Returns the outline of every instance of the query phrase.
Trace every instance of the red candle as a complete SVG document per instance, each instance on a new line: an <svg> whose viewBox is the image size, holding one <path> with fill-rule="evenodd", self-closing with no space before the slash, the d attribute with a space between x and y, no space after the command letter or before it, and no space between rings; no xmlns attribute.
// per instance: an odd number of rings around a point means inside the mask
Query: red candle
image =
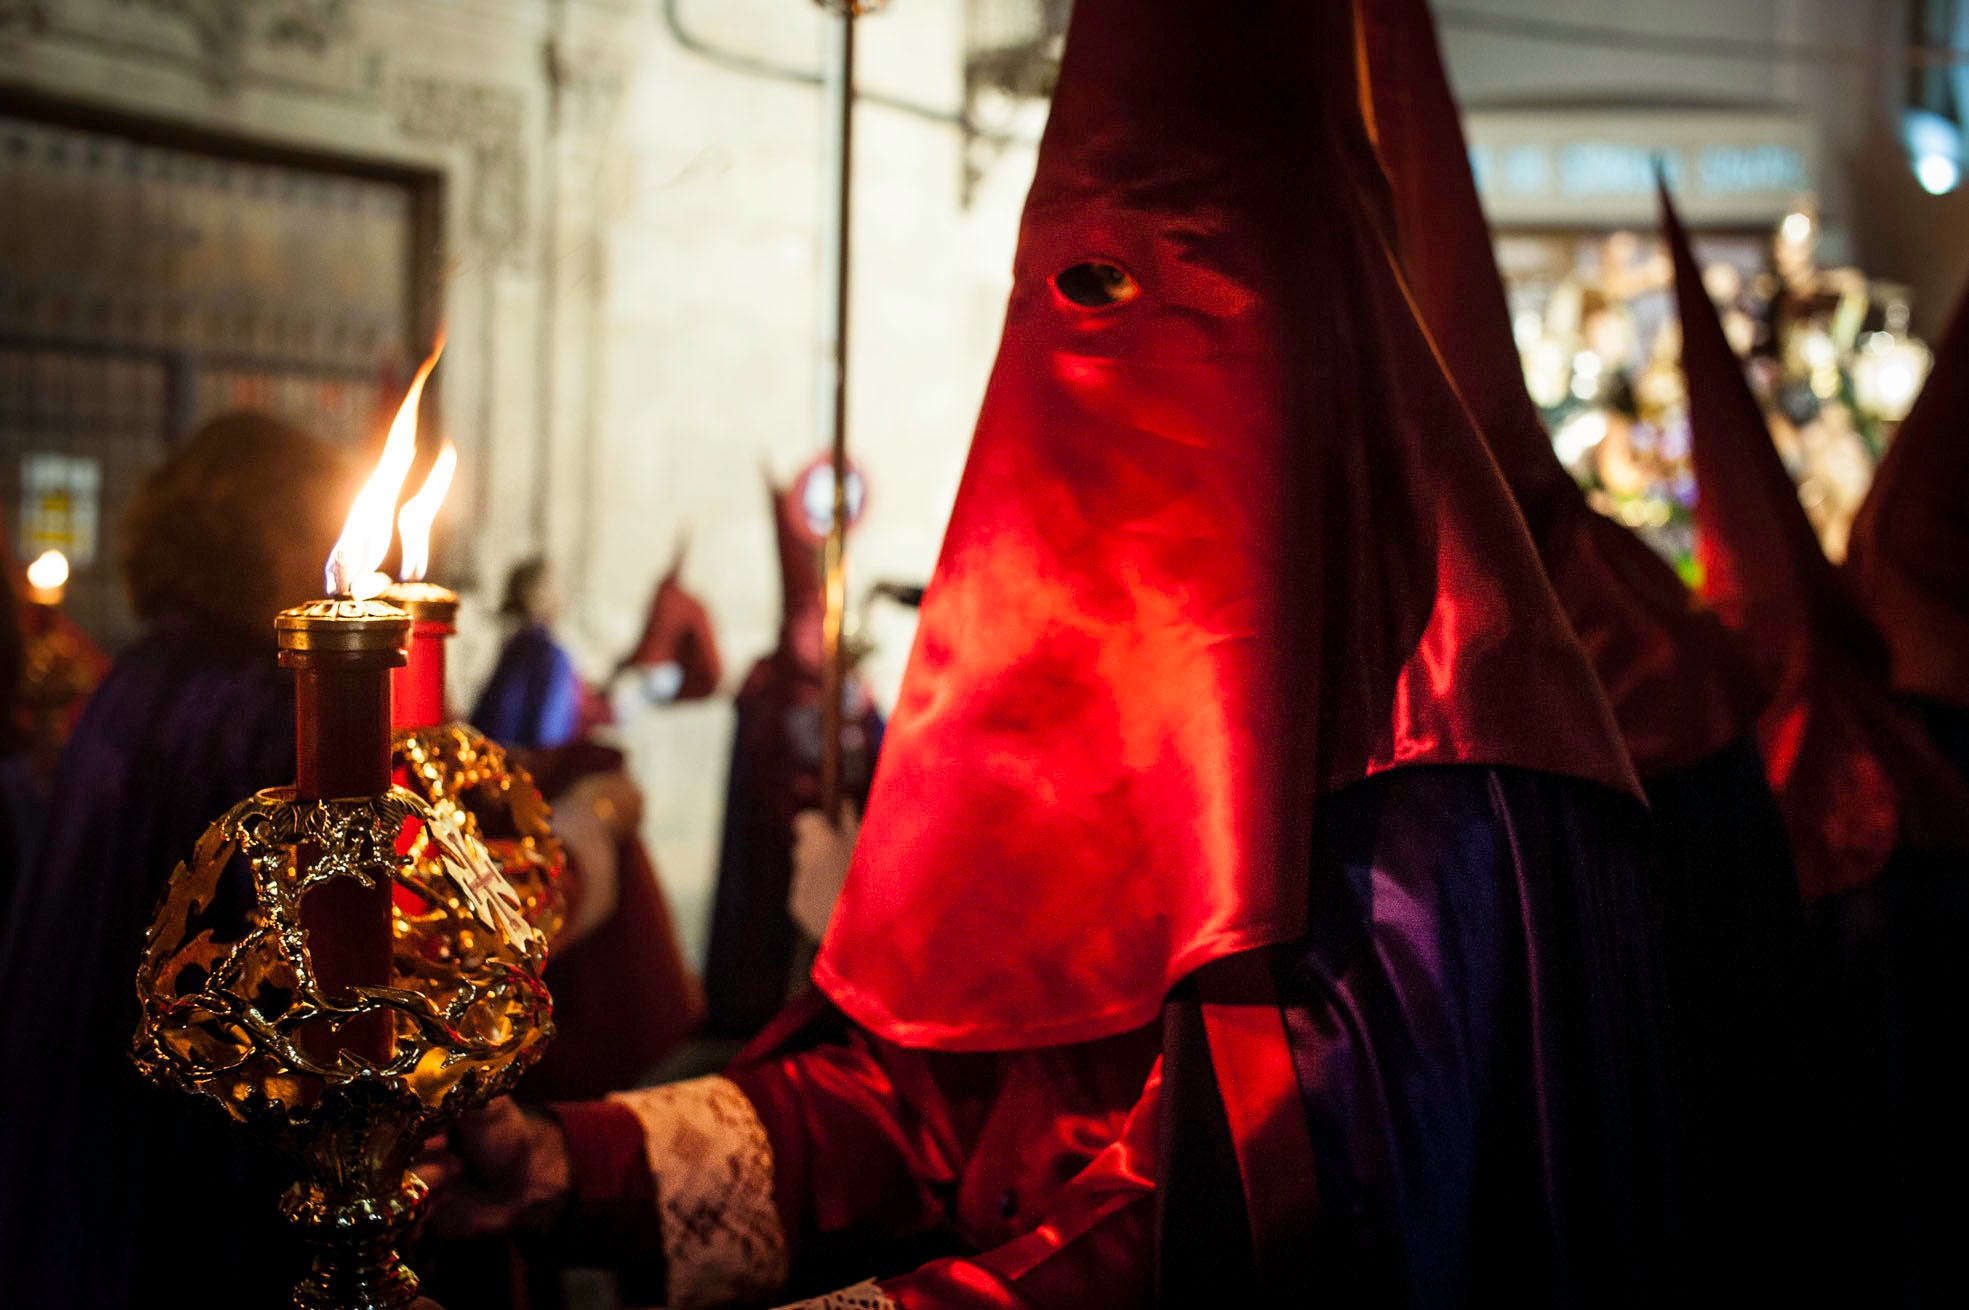
<svg viewBox="0 0 1969 1310"><path fill-rule="evenodd" d="M391 786L391 674L402 664L411 620L404 611L378 601L325 600L282 612L276 621L280 664L296 673L296 791L301 800L381 795ZM346 1004L356 986L388 986L392 976L392 886L386 882L370 888L346 878L329 881L310 891L300 910L316 978L331 998ZM388 1062L394 1046L390 1013L378 1011L329 1030L326 1024L303 1034L311 1054L328 1061L345 1049L378 1063Z"/></svg>
<svg viewBox="0 0 1969 1310"><path fill-rule="evenodd" d="M434 726L449 720L445 705L446 653L449 638L454 634L459 597L447 588L421 582L393 583L384 593L385 599L409 612L412 622L407 664L393 672L393 726L400 730Z"/></svg>

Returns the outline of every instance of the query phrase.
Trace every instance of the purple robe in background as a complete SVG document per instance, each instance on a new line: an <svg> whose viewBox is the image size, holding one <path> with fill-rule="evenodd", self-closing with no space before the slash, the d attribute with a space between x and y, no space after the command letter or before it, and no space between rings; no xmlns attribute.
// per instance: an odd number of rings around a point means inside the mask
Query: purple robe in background
<svg viewBox="0 0 1969 1310"><path fill-rule="evenodd" d="M1417 309L1522 511L1560 605L1593 664L1654 813L1663 979L1675 1020L1670 1048L1681 1071L1682 1195L1690 1208L1690 1259L1717 1300L1771 1300L1796 1241L1798 1143L1807 1139L1798 1109L1813 1081L1798 1076L1801 911L1788 840L1751 739L1762 695L1727 629L1698 603L1672 569L1626 528L1594 511L1559 458L1524 382L1509 307L1429 6L1422 0L1362 0L1361 14L1374 145L1389 184L1388 207L1404 272Z"/></svg>
<svg viewBox="0 0 1969 1310"><path fill-rule="evenodd" d="M502 649L499 660L471 712L469 721L488 737L503 744L531 749L552 749L572 741L581 728L582 687L571 659L542 624L528 624L515 631Z"/></svg>
<svg viewBox="0 0 1969 1310"><path fill-rule="evenodd" d="M819 675L784 649L757 662L736 698L736 723L705 978L709 1031L721 1036L746 1037L759 1031L786 1003L800 935L786 908L792 874L792 826L795 815L820 804L822 690ZM864 802L884 729L883 718L863 691L851 687L843 730L844 793L859 806Z"/></svg>
<svg viewBox="0 0 1969 1310"><path fill-rule="evenodd" d="M1158 1164L1158 1305L1653 1306L1672 1304L1670 1129L1649 911L1648 816L1634 800L1589 783L1516 769L1445 766L1394 770L1327 797L1316 818L1308 929L1300 940L1262 951L1283 1016L1311 1136L1313 1159L1305 1213L1269 1236L1274 1265L1255 1260L1227 1114L1204 1014L1209 970L1178 987L1164 1013L1163 1139Z"/></svg>
<svg viewBox="0 0 1969 1310"><path fill-rule="evenodd" d="M292 781L294 764L291 682L261 644L223 644L189 627L167 623L120 657L84 712L62 758L37 863L18 885L0 946L0 1049L8 1053L0 1100L0 1294L9 1306L115 1310L155 1301L163 1289L186 1288L196 1260L198 1300L209 1305L277 1305L305 1267L275 1208L285 1179L276 1157L213 1108L154 1087L138 1077L128 1054L139 1014L134 983L143 936L167 878L207 824L253 790Z"/></svg>

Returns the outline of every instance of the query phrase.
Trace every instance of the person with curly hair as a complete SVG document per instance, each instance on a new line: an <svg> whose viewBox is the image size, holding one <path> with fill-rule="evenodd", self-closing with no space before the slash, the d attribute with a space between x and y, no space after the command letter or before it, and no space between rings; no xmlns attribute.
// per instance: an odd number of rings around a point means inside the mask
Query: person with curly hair
<svg viewBox="0 0 1969 1310"><path fill-rule="evenodd" d="M274 663L272 621L279 608L321 594L321 570L353 487L338 453L285 423L261 415L233 414L211 420L178 446L147 479L122 527L122 568L146 633L118 658L85 709L60 760L37 860L20 878L0 936L0 1045L15 1063L0 1092L0 1284L12 1305L126 1308L145 1296L147 1280L181 1263L184 1217L163 1214L164 1199L195 1182L199 1225L227 1236L228 1258L204 1289L219 1304L276 1304L297 1268L271 1198L281 1186L245 1139L189 1103L142 1082L126 1057L138 1010L132 981L145 927L170 872L206 825L243 794L292 780L294 719L291 684Z"/></svg>

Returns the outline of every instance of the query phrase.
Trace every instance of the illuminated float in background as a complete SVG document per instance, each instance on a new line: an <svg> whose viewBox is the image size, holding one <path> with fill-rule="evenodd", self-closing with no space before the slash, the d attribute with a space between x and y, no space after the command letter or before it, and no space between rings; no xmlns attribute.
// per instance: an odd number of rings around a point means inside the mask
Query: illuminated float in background
<svg viewBox="0 0 1969 1310"><path fill-rule="evenodd" d="M1932 364L1928 347L1909 332L1911 303L1906 287L1871 279L1856 269L1819 266L1820 225L1812 202L1800 201L1776 226L1761 270L1717 260L1705 269L1705 282L1746 369L1804 505L1829 556L1842 559L1851 522L1898 423L1905 417ZM1651 240L1616 231L1600 244L1596 266L1583 266L1558 284L1540 308L1520 307L1513 322L1529 389L1552 431L1556 451L1600 510L1637 529L1694 580L1691 509L1694 495L1678 329L1671 304L1668 259Z"/></svg>

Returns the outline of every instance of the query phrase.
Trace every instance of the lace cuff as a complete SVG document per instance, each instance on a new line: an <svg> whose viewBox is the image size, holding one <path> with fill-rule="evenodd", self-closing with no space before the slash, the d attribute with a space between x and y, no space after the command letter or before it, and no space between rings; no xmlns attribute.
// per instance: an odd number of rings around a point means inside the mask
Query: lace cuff
<svg viewBox="0 0 1969 1310"><path fill-rule="evenodd" d="M898 1310L897 1304L884 1294L873 1280L826 1295L786 1305L782 1310Z"/></svg>
<svg viewBox="0 0 1969 1310"><path fill-rule="evenodd" d="M788 1277L788 1246L775 1205L773 1160L765 1131L748 1099L732 1082L715 1076L617 1094L610 1097L633 1112L643 1129L648 1164L655 1184L667 1269L667 1305L673 1310L764 1299L780 1288Z"/></svg>

